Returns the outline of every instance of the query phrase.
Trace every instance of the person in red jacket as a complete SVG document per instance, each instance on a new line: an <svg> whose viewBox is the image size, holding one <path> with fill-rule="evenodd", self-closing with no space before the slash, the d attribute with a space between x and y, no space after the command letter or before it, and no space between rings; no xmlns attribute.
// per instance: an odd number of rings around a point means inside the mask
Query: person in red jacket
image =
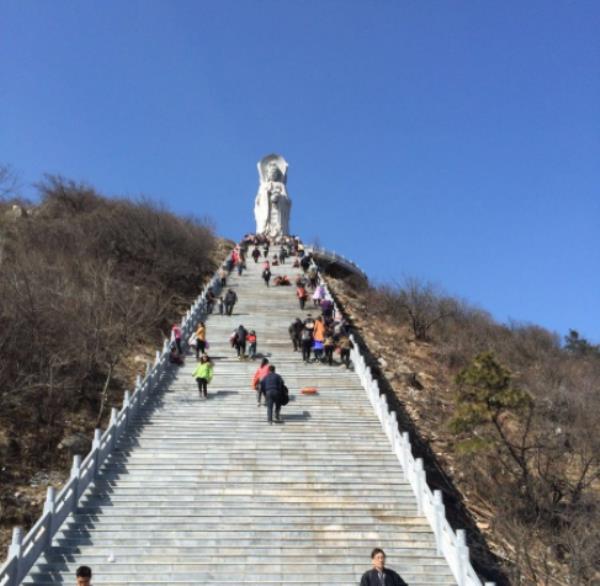
<svg viewBox="0 0 600 586"><path fill-rule="evenodd" d="M260 406L261 404L261 395L264 395L261 391L260 383L264 377L268 374L269 370L269 361L267 358L263 358L259 367L256 371L253 377L252 382L252 386L257 392L257 405ZM265 405L266 403L266 394L265 396Z"/></svg>
<svg viewBox="0 0 600 586"><path fill-rule="evenodd" d="M246 339L248 344L248 357L253 360L256 356L257 346L257 338L255 330L250 330L248 334Z"/></svg>
<svg viewBox="0 0 600 586"><path fill-rule="evenodd" d="M303 310L305 306L306 301L308 297L308 294L303 284L299 285L298 284L296 291L296 295L299 301L299 305L301 310Z"/></svg>

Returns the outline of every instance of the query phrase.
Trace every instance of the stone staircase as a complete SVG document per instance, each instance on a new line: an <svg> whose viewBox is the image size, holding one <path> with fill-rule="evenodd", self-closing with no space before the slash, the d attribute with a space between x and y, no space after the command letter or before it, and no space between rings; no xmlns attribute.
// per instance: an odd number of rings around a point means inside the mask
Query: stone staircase
<svg viewBox="0 0 600 586"><path fill-rule="evenodd" d="M240 298L231 317L214 315L207 320L209 352L216 366L208 401L201 401L192 376L196 358L189 352L185 366L175 369L134 421L132 433L125 437L80 502L76 515L70 515L48 550L25 579L26 584L74 584L74 570L83 563L94 568L94 585L303 584L352 585L370 565L370 550L377 545L387 551L388 565L398 571L409 585L447 585L456 583L445 560L437 554L433 534L425 518L417 515L417 504L355 372L341 366L305 365L291 347L286 328L296 316L311 312L298 310L294 287L266 287L260 278L261 266L250 260L243 276L231 275L229 282ZM282 411L284 425L267 425L265 407L258 407L249 383L258 363L238 360L228 343L229 334L241 323L258 331L258 351L266 355L284 378L293 397ZM289 264L273 268L273 274L295 275L298 271ZM315 385L320 390L316 396L300 395L300 388Z"/></svg>

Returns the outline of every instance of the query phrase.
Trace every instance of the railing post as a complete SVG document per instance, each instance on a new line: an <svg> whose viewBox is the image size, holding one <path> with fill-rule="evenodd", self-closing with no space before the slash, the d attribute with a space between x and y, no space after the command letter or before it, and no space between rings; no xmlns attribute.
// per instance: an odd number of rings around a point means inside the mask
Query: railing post
<svg viewBox="0 0 600 586"><path fill-rule="evenodd" d="M397 416L395 411L390 410L388 420L388 438L393 447L394 443L395 432L398 426L397 423Z"/></svg>
<svg viewBox="0 0 600 586"><path fill-rule="evenodd" d="M402 450L402 465L405 479L409 480L408 461L408 450L410 450L410 444L409 433L406 431L401 434Z"/></svg>
<svg viewBox="0 0 600 586"><path fill-rule="evenodd" d="M390 414L392 425L392 426L394 430L398 428L398 424L397 415L396 411L391 411Z"/></svg>
<svg viewBox="0 0 600 586"><path fill-rule="evenodd" d="M72 479L76 479L73 486L73 501L71 505L71 510L75 511L79 496L79 483L80 475L81 459L82 461L81 455L73 455L73 462L70 475Z"/></svg>
<svg viewBox="0 0 600 586"><path fill-rule="evenodd" d="M372 379L371 384L372 391L375 399L379 399L380 395L386 397L383 395L381 395L378 381L374 379ZM386 407L387 409L387 398L385 401Z"/></svg>
<svg viewBox="0 0 600 586"><path fill-rule="evenodd" d="M155 366L159 364L160 360L160 351L157 350L155 356Z"/></svg>
<svg viewBox="0 0 600 586"><path fill-rule="evenodd" d="M111 443L111 447L110 449L112 453L116 445L117 439L117 422L118 410L114 406L111 410L111 415L109 425L109 429L112 428Z"/></svg>
<svg viewBox="0 0 600 586"><path fill-rule="evenodd" d="M94 435L92 445L92 450L95 450L94 457L94 475L95 477L101 464L99 460L101 440L101 436L102 434L101 429L97 428L94 431Z"/></svg>
<svg viewBox="0 0 600 586"><path fill-rule="evenodd" d="M393 443L393 449L396 456L400 465L401 465L403 478L406 479L404 470L402 467L402 442L400 432L396 429L394 434Z"/></svg>
<svg viewBox="0 0 600 586"><path fill-rule="evenodd" d="M151 362L147 360L146 365L145 382L146 382L148 393L151 389L153 385L152 366Z"/></svg>
<svg viewBox="0 0 600 586"><path fill-rule="evenodd" d="M9 559L14 556L17 560L15 571L12 577L10 586L18 586L20 580L22 547L21 547L23 536L23 529L17 526L13 528L11 544L9 545L8 554Z"/></svg>
<svg viewBox="0 0 600 586"><path fill-rule="evenodd" d="M417 510L419 515L423 515L423 478L424 474L423 465L423 458L417 458L415 462L415 470L416 490L415 488L417 503Z"/></svg>
<svg viewBox="0 0 600 586"><path fill-rule="evenodd" d="M388 418L389 410L387 402L387 399L385 395L381 394L380 396L381 410L381 421L384 432L388 437L388 428L389 430L388 422Z"/></svg>
<svg viewBox="0 0 600 586"><path fill-rule="evenodd" d="M129 391L125 391L123 401L123 407L125 415L125 427L129 427L130 407L130 395Z"/></svg>
<svg viewBox="0 0 600 586"><path fill-rule="evenodd" d="M384 430L384 432L386 431L386 427L385 416L387 408L387 401L385 397L385 395L379 395L378 406L379 404L379 413L380 421Z"/></svg>
<svg viewBox="0 0 600 586"><path fill-rule="evenodd" d="M434 521L434 531L436 542L437 555L442 555L442 527L445 514L441 489L440 490L435 489L433 495Z"/></svg>
<svg viewBox="0 0 600 586"><path fill-rule="evenodd" d="M466 544L466 534L464 529L458 529L456 532L456 545L455 550L457 575L456 577L458 586L465 586L466 563L468 560L468 548Z"/></svg>
<svg viewBox="0 0 600 586"><path fill-rule="evenodd" d="M141 405L147 394L147 389L144 388L143 381L140 375L138 374L135 381L135 392L138 396L138 403L140 407Z"/></svg>
<svg viewBox="0 0 600 586"><path fill-rule="evenodd" d="M46 533L46 547L49 547L51 545L53 534L53 530L55 503L55 489L51 486L47 487L46 501L45 501L43 514L49 514L47 520L45 529Z"/></svg>

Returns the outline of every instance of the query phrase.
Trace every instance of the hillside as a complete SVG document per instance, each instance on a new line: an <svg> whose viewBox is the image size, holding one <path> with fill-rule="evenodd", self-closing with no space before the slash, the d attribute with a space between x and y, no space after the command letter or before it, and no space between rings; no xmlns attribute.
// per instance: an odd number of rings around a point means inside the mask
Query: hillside
<svg viewBox="0 0 600 586"><path fill-rule="evenodd" d="M47 484L59 486L66 477L73 454L88 452L94 427L104 426L112 406L119 406L123 394L169 333L172 322L179 319L231 245L215 237L208 222L195 219L181 219L149 202L102 197L91 188L58 178L48 178L39 186L40 204L4 200L0 207L0 546L7 545L12 525L30 526L40 513Z"/></svg>
<svg viewBox="0 0 600 586"><path fill-rule="evenodd" d="M414 280L399 286L370 287L351 278L336 278L333 265L328 279L331 288L368 350L382 386L426 461L429 481L442 491L455 526L468 528L476 564L499 583L530 584L600 584L600 437L596 431L600 422L600 350L572 331L564 342L537 325L497 324L488 314ZM59 486L67 476L72 454L88 451L93 428L105 425L111 406L119 406L122 396L200 289L232 244L216 238L208 222L192 219L184 220L148 202L103 197L89 187L51 177L40 185L40 204L9 201L0 204L0 545L7 545L12 525L30 526L40 513L47 484Z"/></svg>
<svg viewBox="0 0 600 586"><path fill-rule="evenodd" d="M480 567L494 565L485 546L486 541L497 558L495 565L515 584L600 584L600 434L596 433L600 423L600 350L571 331L563 347L556 336L538 326L515 324L509 326L498 324L486 313L413 280L402 286L370 287L331 277L328 283L371 352L372 366L380 378L380 387L391 395L405 427L410 430L426 461L429 481L444 492L445 503L450 504L458 526L470 526L473 552Z"/></svg>

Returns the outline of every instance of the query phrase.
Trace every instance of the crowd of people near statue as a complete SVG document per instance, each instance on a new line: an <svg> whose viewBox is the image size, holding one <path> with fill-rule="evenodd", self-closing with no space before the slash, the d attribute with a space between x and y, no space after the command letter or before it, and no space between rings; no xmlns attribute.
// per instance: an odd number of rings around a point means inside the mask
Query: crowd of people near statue
<svg viewBox="0 0 600 586"><path fill-rule="evenodd" d="M271 267L288 264L299 270L295 278L295 297L301 311L306 311L308 302L312 302L304 318L297 317L289 326L288 331L294 352L301 352L304 363L340 364L350 369L350 355L352 347L349 324L335 313L335 305L327 295L325 287L321 282L317 265L298 238L286 237L274 243L264 236L249 235L234 249L219 269L217 284L209 288L205 296L206 314L212 314L216 306L220 315L232 316L238 297L236 292L227 286L228 277L234 269L242 276L248 255L258 264L262 257L262 277L268 287L271 282ZM261 406L261 397L268 408L268 422L273 422L273 409L276 423L281 422L280 409L287 396L287 389L281 377L264 357L252 380L252 387L257 393L257 404ZM213 377L214 365L207 353L208 347L206 322L200 321L188 343L194 350L198 363L192 375L197 383L200 400L208 398L208 386ZM231 334L229 340L231 346L240 360L252 360L263 355L257 353L257 332L240 324ZM170 362L179 365L184 365L183 333L179 324L174 324L171 331ZM292 286L288 275L277 275L273 281L273 286ZM339 356L339 362L333 360L337 352Z"/></svg>

